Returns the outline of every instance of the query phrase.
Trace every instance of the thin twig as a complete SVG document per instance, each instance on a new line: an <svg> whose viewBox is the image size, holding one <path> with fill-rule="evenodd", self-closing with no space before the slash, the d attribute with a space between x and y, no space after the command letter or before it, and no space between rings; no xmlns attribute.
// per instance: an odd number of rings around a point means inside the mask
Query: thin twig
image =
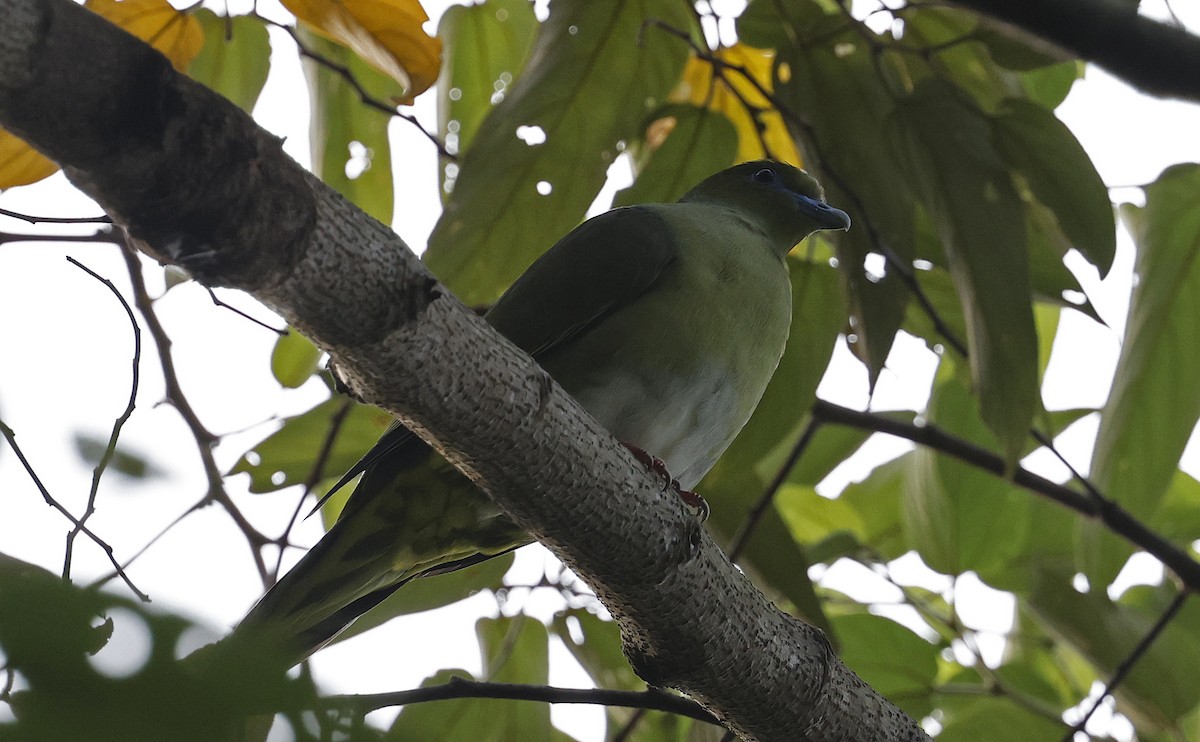
<svg viewBox="0 0 1200 742"><path fill-rule="evenodd" d="M758 500L749 512L731 541L728 556L731 561L736 561L749 540L754 530L798 461L811 442L823 422L815 416L810 416L806 426L784 462L780 467Z"/></svg>
<svg viewBox="0 0 1200 742"><path fill-rule="evenodd" d="M412 115L401 112L396 107L374 97L365 89L348 67L307 48L291 26L260 17L265 23L283 29L292 39L297 46L300 55L310 59L332 71L344 79L358 95L363 104L378 111L401 119L416 127L419 132L437 148L439 155L451 161L457 161L457 155L448 151L445 145L434 133L429 131Z"/></svg>
<svg viewBox="0 0 1200 742"><path fill-rule="evenodd" d="M0 231L0 245L5 244L23 242L81 243L122 243L120 239L111 227L102 227L92 234L82 235L23 234Z"/></svg>
<svg viewBox="0 0 1200 742"><path fill-rule="evenodd" d="M205 495L190 508L189 512L195 511L214 503L220 504L247 540L256 568L264 585L268 585L270 576L262 552L262 547L272 542L249 522L225 490L222 474L213 456L213 448L219 439L204 426L183 392L175 368L171 351L171 340L157 316L147 289L139 257L126 245L122 251L129 273L134 292L135 304L142 315L158 350L166 391L166 400L177 410L192 434L208 481L208 489Z"/></svg>
<svg viewBox="0 0 1200 742"><path fill-rule="evenodd" d="M652 689L645 691L623 691L603 689L581 689L519 684L484 682L455 677L444 684L388 693L332 696L321 700L319 708L349 708L362 715L378 709L432 701L471 698L537 701L547 703L582 704L636 708L667 712L720 726L719 721L700 705L689 699Z"/></svg>
<svg viewBox="0 0 1200 742"><path fill-rule="evenodd" d="M94 469L85 511L78 523L67 535L62 574L64 579L69 579L70 575L74 543L86 521L93 515L101 477L115 454L117 441L124 425L134 411L139 384L139 369L141 353L141 339L140 328L129 304L111 281L101 276L72 257L67 255L67 260L103 284L116 297L127 316L133 331L134 348L131 361L131 377L130 394L125 408L114 422L106 448Z"/></svg>
<svg viewBox="0 0 1200 742"><path fill-rule="evenodd" d="M58 511L85 535L104 551L116 572L135 595L144 602L150 602L150 597L135 586L115 557L113 547L98 536L82 523L51 495L40 479L17 443L14 431L0 420L0 433L5 439L38 489L46 503Z"/></svg>
<svg viewBox="0 0 1200 742"><path fill-rule="evenodd" d="M218 297L213 289L207 286L202 286L207 292L214 305L226 309L259 326L268 330L273 333L282 337L288 335L290 331L286 327L282 329L272 327L267 323L252 316L246 312L231 305L225 302Z"/></svg>
<svg viewBox="0 0 1200 742"><path fill-rule="evenodd" d="M0 215L24 221L33 224L43 223L64 224L89 223L103 223L112 224L112 219L107 215L103 215L95 217L54 217L34 216L0 208Z"/></svg>

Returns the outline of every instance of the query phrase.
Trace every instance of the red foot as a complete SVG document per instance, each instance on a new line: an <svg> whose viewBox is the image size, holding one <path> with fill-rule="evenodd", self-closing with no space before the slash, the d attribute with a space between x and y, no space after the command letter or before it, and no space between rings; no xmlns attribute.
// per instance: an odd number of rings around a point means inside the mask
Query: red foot
<svg viewBox="0 0 1200 742"><path fill-rule="evenodd" d="M636 459L664 481L663 491L672 490L684 503L688 507L694 511L696 516L703 522L707 520L711 511L709 506L702 496L692 491L682 489L678 481L672 477L664 462L659 458L650 454L640 447L622 442Z"/></svg>

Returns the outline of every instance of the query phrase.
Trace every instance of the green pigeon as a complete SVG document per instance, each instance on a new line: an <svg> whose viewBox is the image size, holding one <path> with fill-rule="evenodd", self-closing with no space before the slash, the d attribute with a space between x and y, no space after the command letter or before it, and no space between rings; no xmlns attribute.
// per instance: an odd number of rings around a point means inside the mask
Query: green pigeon
<svg viewBox="0 0 1200 742"><path fill-rule="evenodd" d="M818 181L803 171L771 160L742 163L707 178L674 203L617 208L583 223L555 244L520 277L485 316L489 324L530 355L591 414L628 447L672 473L677 488L690 489L706 474L747 422L781 359L789 329L792 299L785 255L815 230L849 229L848 214L825 203ZM396 423L336 487L363 475L333 527L252 609L233 634L262 640L290 666L304 659L411 579L443 573L485 560L532 541L482 491L406 428Z"/></svg>

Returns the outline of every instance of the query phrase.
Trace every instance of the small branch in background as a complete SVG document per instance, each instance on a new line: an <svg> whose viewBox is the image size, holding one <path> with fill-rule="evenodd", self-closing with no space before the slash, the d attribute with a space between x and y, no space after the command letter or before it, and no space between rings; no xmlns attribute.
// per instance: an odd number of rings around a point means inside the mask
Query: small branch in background
<svg viewBox="0 0 1200 742"><path fill-rule="evenodd" d="M115 557L113 547L106 542L89 529L52 496L42 482L16 442L15 432L0 420L0 435L5 439L40 492L45 502L58 511L78 529L105 552L116 573L142 602L149 602L150 598L135 586Z"/></svg>
<svg viewBox="0 0 1200 742"><path fill-rule="evenodd" d="M208 483L208 492L189 509L188 514L216 502L227 512L245 538L261 580L265 586L270 585L270 574L263 555L263 546L273 542L254 527L246 518L225 490L223 477L213 455L213 448L219 439L202 424L183 391L178 379L171 351L171 340L157 316L147 289L139 256L127 245L123 245L122 253L125 259L133 288L135 304L142 315L158 350L166 389L165 398L180 414L195 440Z"/></svg>
<svg viewBox="0 0 1200 742"><path fill-rule="evenodd" d="M140 329L132 310L128 303L111 281L101 276L72 257L67 255L67 260L103 284L116 297L126 314L132 328L134 347L131 363L131 383L129 399L125 408L114 422L106 448L94 469L85 512L76 525L67 536L62 574L64 579L70 579L72 559L75 540L86 522L94 514L97 495L101 477L114 456L117 442L124 425L134 411L139 384L139 368L141 353L141 338Z"/></svg>
<svg viewBox="0 0 1200 742"><path fill-rule="evenodd" d="M355 90L363 104L380 112L403 120L416 127L419 132L437 148L440 156L452 161L458 161L457 155L448 151L444 143L433 133L429 131L412 115L401 112L394 106L371 95L356 78L349 68L341 64L307 48L301 41L293 27L259 16L263 22L282 29L292 38L301 56L308 58L342 77Z"/></svg>
<svg viewBox="0 0 1200 742"><path fill-rule="evenodd" d="M759 499L751 509L731 541L728 554L730 560L736 562L758 524L780 489L819 429L823 421L811 415L804 429L788 456L762 494Z"/></svg>
<svg viewBox="0 0 1200 742"><path fill-rule="evenodd" d="M1076 732L1081 732L1106 698L1113 694L1129 673L1166 627L1175 617L1181 609L1189 596L1189 589L1180 591L1161 616L1117 668L1101 694L1078 722L1069 729L1062 739L1065 742L1071 742Z"/></svg>
<svg viewBox="0 0 1200 742"><path fill-rule="evenodd" d="M1114 532L1153 556L1174 572L1188 590L1200 590L1200 564L1189 555L1151 529L1118 504L1108 499L1096 499L1033 473L1022 467L1016 467L1009 481L1090 518L1098 519ZM897 436L960 460L1001 477L1006 477L1006 464L1002 457L963 439L951 435L931 424L917 425L843 407L819 399L814 405L812 414L824 422Z"/></svg>
<svg viewBox="0 0 1200 742"><path fill-rule="evenodd" d="M0 215L25 221L31 224L45 223L60 224L95 223L111 224L112 220L110 216L104 215L93 217L49 217L29 215L5 209L0 208Z"/></svg>
<svg viewBox="0 0 1200 742"><path fill-rule="evenodd" d="M115 232L112 227L103 227L94 233L86 235L61 235L13 233L0 231L0 245L21 242L88 243L114 243L119 244L123 241Z"/></svg>
<svg viewBox="0 0 1200 742"><path fill-rule="evenodd" d="M629 719L613 736L611 742L626 742L630 737L637 726L646 715L647 710L643 708L637 708Z"/></svg>
<svg viewBox="0 0 1200 742"><path fill-rule="evenodd" d="M203 286L213 303L217 306L226 309L243 318L281 337L290 333L286 327L282 329L275 328L263 321L251 316L246 312L235 307L223 301L216 295L214 290L207 286Z"/></svg>
<svg viewBox="0 0 1200 742"><path fill-rule="evenodd" d="M388 693L353 695L336 695L321 700L318 709L342 709L361 715L383 708L434 701L468 698L533 701L546 703L583 704L634 708L666 712L720 726L720 722L700 705L689 699L655 690L633 691L564 688L549 686L484 682L455 677L444 684Z"/></svg>

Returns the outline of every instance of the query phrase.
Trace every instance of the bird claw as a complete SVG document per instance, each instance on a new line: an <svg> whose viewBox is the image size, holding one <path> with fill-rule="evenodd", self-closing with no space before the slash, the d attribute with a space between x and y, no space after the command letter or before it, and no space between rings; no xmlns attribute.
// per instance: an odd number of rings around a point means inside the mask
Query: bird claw
<svg viewBox="0 0 1200 742"><path fill-rule="evenodd" d="M683 489L676 478L672 477L663 460L632 444L623 443L639 462L652 472L663 480L662 492L673 491L702 523L707 520L711 512L710 507L702 496L692 491Z"/></svg>

